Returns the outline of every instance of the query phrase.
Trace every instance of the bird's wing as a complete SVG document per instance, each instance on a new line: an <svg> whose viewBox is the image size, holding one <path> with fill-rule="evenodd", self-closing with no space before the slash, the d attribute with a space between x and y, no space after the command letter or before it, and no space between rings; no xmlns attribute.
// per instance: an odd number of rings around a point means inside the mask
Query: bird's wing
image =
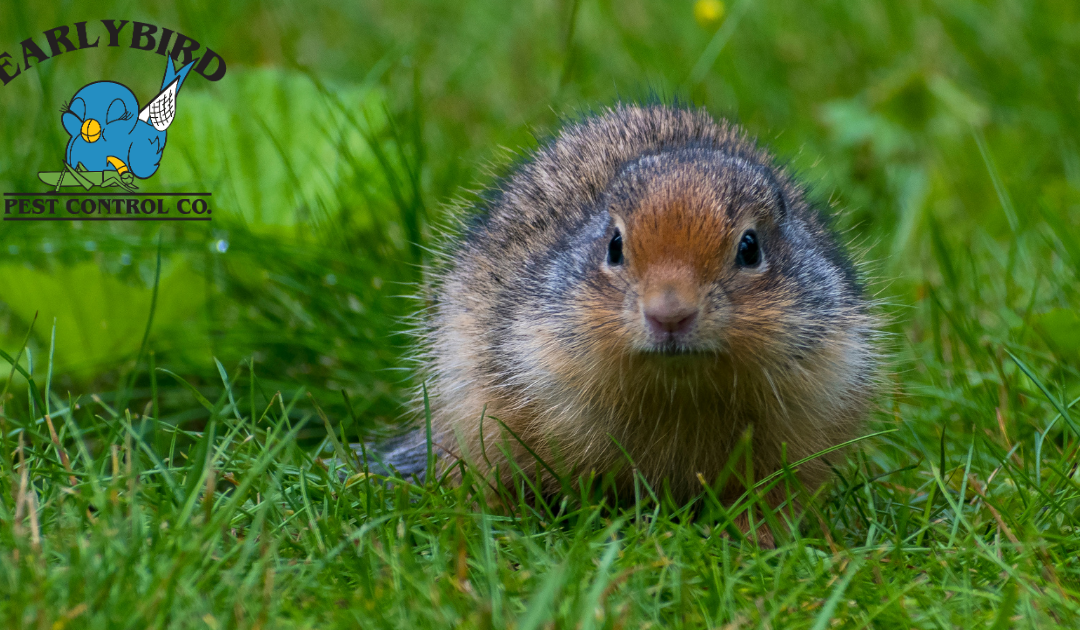
<svg viewBox="0 0 1080 630"><path fill-rule="evenodd" d="M163 134L142 127L145 131L146 137L133 133L134 138L128 156L128 165L135 176L141 179L147 179L155 173L161 163L164 141Z"/></svg>
<svg viewBox="0 0 1080 630"><path fill-rule="evenodd" d="M165 131L171 124L175 116L175 103L178 86L178 81L173 81L167 86L139 112L139 119L145 122L149 122L157 131Z"/></svg>

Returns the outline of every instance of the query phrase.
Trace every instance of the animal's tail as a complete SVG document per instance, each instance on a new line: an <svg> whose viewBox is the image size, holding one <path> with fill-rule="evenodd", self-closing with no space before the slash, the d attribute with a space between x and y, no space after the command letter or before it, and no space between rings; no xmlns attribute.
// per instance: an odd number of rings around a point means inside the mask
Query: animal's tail
<svg viewBox="0 0 1080 630"><path fill-rule="evenodd" d="M178 71L174 69L174 62L171 57L166 56L166 69L161 88L161 90L165 90L167 86L175 80L177 81L176 90L178 91L195 64L195 60L190 62Z"/></svg>
<svg viewBox="0 0 1080 630"><path fill-rule="evenodd" d="M420 429L372 443L349 445L357 454L358 459L366 457L365 463L371 472L382 475L388 475L395 472L403 477L415 476L422 481L426 475L427 461L427 443L424 429Z"/></svg>
<svg viewBox="0 0 1080 630"><path fill-rule="evenodd" d="M166 57L167 64L161 92L144 107L139 113L138 119L152 124L157 131L166 131L174 119L176 95L182 83L193 67L194 61L190 62L178 71L175 70L173 61L170 57Z"/></svg>

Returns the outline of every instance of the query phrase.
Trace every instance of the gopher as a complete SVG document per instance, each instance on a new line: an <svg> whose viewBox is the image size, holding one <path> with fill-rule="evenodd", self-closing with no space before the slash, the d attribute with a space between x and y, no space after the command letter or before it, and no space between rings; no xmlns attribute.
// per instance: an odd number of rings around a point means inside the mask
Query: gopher
<svg viewBox="0 0 1080 630"><path fill-rule="evenodd" d="M427 392L434 446L441 471L463 459L486 476L511 485L516 469L539 475L543 494L559 494L564 482L592 472L613 475L617 493L632 493L635 470L656 489L666 488L677 502L690 500L721 478L745 435L756 479L855 437L875 390L878 320L851 261L802 185L739 128L696 108L620 105L564 126L483 196L442 248L443 258L429 270L424 292L430 306L421 316L419 364ZM422 429L387 451L388 461L422 472L426 447ZM823 481L829 468L820 457L798 466L798 479L811 490ZM746 490L745 479L720 488L722 500L733 501Z"/></svg>

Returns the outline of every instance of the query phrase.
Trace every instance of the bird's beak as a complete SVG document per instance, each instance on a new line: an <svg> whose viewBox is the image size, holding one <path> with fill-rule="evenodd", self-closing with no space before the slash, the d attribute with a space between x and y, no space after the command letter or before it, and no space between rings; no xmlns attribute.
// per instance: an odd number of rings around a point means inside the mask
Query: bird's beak
<svg viewBox="0 0 1080 630"><path fill-rule="evenodd" d="M92 143L97 141L101 136L101 125L94 119L86 119L81 126L81 137L87 142Z"/></svg>

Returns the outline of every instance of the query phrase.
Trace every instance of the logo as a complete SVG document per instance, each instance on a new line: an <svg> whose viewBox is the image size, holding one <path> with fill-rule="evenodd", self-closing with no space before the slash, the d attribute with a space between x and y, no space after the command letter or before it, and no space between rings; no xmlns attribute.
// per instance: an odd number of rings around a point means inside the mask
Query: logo
<svg viewBox="0 0 1080 630"><path fill-rule="evenodd" d="M69 138L58 170L38 172L38 178L52 190L42 193L5 193L3 220L211 220L210 193L138 193L138 182L151 178L158 170L164 155L169 129L177 114L177 95L193 70L210 80L220 80L226 67L220 56L208 49L200 61L192 59L192 52L200 47L198 42L179 33L171 51L169 45L174 32L164 28L159 41L155 36L157 26L134 22L131 48L165 55L165 70L159 91L141 108L133 90L118 81L101 80L82 85L62 107L59 121ZM25 69L49 58L31 38L22 42L24 66L11 74L10 53L0 53L0 76L6 84ZM53 56L76 48L67 37L68 27L60 27L44 32ZM110 46L117 46L125 22L102 20L109 33ZM85 22L75 24L81 49L97 47L100 39L89 43ZM218 69L207 75L208 65L216 60Z"/></svg>
<svg viewBox="0 0 1080 630"><path fill-rule="evenodd" d="M157 171L166 145L168 129L175 117L177 94L194 63L190 63L176 72L171 59L167 58L161 91L140 111L134 93L124 84L108 81L93 82L79 89L65 107L61 117L62 125L70 136L64 159L64 170L38 173L39 180L59 191L64 187L80 186L87 190L97 187L120 187L130 192L136 191L135 179L147 179Z"/></svg>

